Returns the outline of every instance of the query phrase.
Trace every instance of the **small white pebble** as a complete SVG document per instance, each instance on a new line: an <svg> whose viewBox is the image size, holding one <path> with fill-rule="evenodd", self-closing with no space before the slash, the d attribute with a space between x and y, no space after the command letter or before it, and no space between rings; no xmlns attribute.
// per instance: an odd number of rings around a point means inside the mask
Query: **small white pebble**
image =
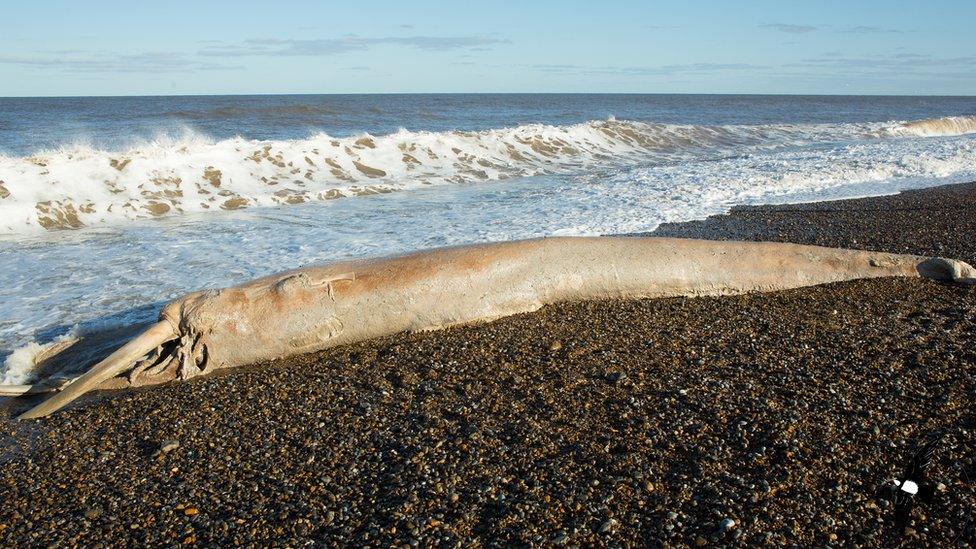
<svg viewBox="0 0 976 549"><path fill-rule="evenodd" d="M919 492L919 486L914 482L910 480L906 480L901 484L900 489L903 491L914 495Z"/></svg>

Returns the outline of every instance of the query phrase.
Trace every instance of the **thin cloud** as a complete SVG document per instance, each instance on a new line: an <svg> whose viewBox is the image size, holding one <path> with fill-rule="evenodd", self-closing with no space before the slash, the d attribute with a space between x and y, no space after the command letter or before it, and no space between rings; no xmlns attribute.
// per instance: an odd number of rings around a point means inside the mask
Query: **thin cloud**
<svg viewBox="0 0 976 549"><path fill-rule="evenodd" d="M850 28L839 30L840 33L859 34L868 34L903 33L904 31L898 29L894 29L874 26L856 26Z"/></svg>
<svg viewBox="0 0 976 549"><path fill-rule="evenodd" d="M751 70L764 68L766 66L743 63L692 63L694 64L666 65L662 67L663 69L678 72L703 72L726 71Z"/></svg>
<svg viewBox="0 0 976 549"><path fill-rule="evenodd" d="M40 50L35 53L49 55L72 55L81 54L85 53L84 50L74 49L54 49L50 50Z"/></svg>
<svg viewBox="0 0 976 549"><path fill-rule="evenodd" d="M239 67L210 62L201 62L181 53L167 52L147 52L135 54L118 54L107 52L72 52L69 54L52 56L48 55L0 55L0 64L13 65L38 69L55 69L73 72L100 73L184 72L239 69Z"/></svg>
<svg viewBox="0 0 976 549"><path fill-rule="evenodd" d="M370 38L366 37L349 36L338 38L316 39L303 40L299 39L260 38L245 40L242 44L210 47L203 48L198 53L203 56L216 57L271 56L325 56L365 50L382 45L399 45L427 51L478 50L487 49L491 46L509 43L509 40L482 36L455 36L451 37L429 36L383 37Z"/></svg>
<svg viewBox="0 0 976 549"><path fill-rule="evenodd" d="M814 26L780 23L769 23L767 24L759 25L760 28L766 28L789 34L800 34L813 32L819 29Z"/></svg>
<svg viewBox="0 0 976 549"><path fill-rule="evenodd" d="M852 56L826 56L804 59L797 62L783 65L784 68L819 69L838 74L863 77L876 76L889 76L893 74L940 77L955 77L965 75L971 76L976 67L976 55L951 57L934 57L929 55L908 53L889 56L881 55L856 57Z"/></svg>
<svg viewBox="0 0 976 549"><path fill-rule="evenodd" d="M688 64L675 64L656 66L588 66L569 64L536 64L529 67L534 70L558 73L599 74L632 75L656 75L703 74L726 71L759 70L768 68L767 66L742 63L692 63Z"/></svg>
<svg viewBox="0 0 976 549"><path fill-rule="evenodd" d="M555 74L568 75L655 76L673 77L724 74L758 74L788 77L800 76L812 79L834 78L838 77L872 79L887 78L894 74L916 78L970 78L976 69L976 55L949 57L936 57L924 54L905 53L893 55L849 56L832 50L820 56L783 64L765 65L746 63L696 63L649 66L593 66L570 64L538 64L520 66L530 70Z"/></svg>
<svg viewBox="0 0 976 549"><path fill-rule="evenodd" d="M413 36L415 37L374 39L374 43L378 44L385 43L390 43L409 46L424 50L439 51L462 49L469 49L481 51L488 50L490 46L509 43L507 39L471 36L465 37L445 37Z"/></svg>

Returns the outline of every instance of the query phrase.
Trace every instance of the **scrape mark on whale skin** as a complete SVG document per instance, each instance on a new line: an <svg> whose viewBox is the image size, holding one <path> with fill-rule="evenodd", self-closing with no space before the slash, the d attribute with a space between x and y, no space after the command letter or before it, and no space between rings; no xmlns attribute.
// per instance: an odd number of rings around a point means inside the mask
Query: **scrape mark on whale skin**
<svg viewBox="0 0 976 549"><path fill-rule="evenodd" d="M334 283L343 282L355 281L357 277L354 272L345 272L337 274L329 274L313 276L307 272L298 272L300 273L286 276L278 280L275 284L275 291L285 295L291 295L300 289L304 289L320 287L326 287L331 297L334 291L332 286Z"/></svg>
<svg viewBox="0 0 976 549"><path fill-rule="evenodd" d="M299 336L289 341L289 345L297 350L306 349L316 349L342 333L344 326L340 319L336 317L331 317L322 324Z"/></svg>

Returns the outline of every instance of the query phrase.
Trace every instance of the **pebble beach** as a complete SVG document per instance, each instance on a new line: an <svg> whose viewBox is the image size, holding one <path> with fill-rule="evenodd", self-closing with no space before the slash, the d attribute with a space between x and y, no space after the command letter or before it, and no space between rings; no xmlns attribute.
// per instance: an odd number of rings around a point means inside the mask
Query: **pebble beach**
<svg viewBox="0 0 976 549"><path fill-rule="evenodd" d="M976 542L976 289L921 280L879 278L758 295L563 304L481 325L390 337L202 379L130 392L97 395L42 421L16 422L10 418L30 404L10 400L0 407L0 546L188 545L377 546L840 546L967 547ZM714 239L769 240L950 257L976 264L976 184L961 184L871 198L794 205L740 207L703 221L660 226L655 235ZM917 444L937 432L941 435L929 476L938 486L933 502L917 506L907 530L897 530L885 485L900 474Z"/></svg>

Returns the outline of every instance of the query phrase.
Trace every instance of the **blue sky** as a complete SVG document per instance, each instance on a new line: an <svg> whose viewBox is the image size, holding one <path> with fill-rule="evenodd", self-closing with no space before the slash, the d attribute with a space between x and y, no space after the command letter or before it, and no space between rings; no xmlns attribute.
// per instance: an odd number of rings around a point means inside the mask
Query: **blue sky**
<svg viewBox="0 0 976 549"><path fill-rule="evenodd" d="M976 94L976 1L871 1L641 2L607 1L511 2L507 1L393 2L208 1L122 2L32 0L5 3L0 35L0 96L287 93L521 92L928 94Z"/></svg>

